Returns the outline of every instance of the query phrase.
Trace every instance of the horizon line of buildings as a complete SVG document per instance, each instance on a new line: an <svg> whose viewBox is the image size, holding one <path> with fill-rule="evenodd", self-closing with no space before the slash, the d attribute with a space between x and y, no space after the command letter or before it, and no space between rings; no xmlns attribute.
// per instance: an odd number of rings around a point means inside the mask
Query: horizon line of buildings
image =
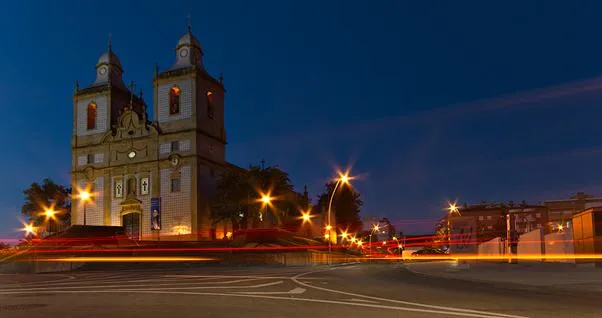
<svg viewBox="0 0 602 318"><path fill-rule="evenodd" d="M448 221L456 216L467 217L473 217L476 228L476 239L481 243L499 235L500 231L509 231L513 237L538 229L542 229L547 233L558 232L572 227L572 219L574 215L594 207L602 207L602 197L596 197L580 192L567 199L543 201L539 204L529 204L524 201L516 204L511 201L507 203L491 203L483 202L475 204L463 204L458 207L458 215L447 215L439 219L435 226L435 233L446 233Z"/></svg>

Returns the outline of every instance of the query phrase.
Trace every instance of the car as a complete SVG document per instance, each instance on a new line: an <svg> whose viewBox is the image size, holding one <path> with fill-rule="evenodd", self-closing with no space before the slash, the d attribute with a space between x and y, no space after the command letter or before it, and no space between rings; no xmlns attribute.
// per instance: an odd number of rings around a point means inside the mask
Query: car
<svg viewBox="0 0 602 318"><path fill-rule="evenodd" d="M436 255L442 255L447 253L447 252L441 249L431 248L425 248L423 249L422 249L412 253L412 256L417 256Z"/></svg>

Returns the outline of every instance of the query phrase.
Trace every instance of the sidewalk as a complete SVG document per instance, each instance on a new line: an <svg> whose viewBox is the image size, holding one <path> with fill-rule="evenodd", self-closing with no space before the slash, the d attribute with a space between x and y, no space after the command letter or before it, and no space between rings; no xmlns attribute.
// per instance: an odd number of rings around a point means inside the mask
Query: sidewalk
<svg viewBox="0 0 602 318"><path fill-rule="evenodd" d="M439 262L427 262L405 263L404 267L410 271L418 274L449 279L456 279L500 285L504 284L510 286L521 288L552 288L558 290L602 293L602 268L588 268L578 267L573 264L557 263L521 263L517 264L497 263L471 263L467 268L455 267L456 263L452 261L443 261Z"/></svg>

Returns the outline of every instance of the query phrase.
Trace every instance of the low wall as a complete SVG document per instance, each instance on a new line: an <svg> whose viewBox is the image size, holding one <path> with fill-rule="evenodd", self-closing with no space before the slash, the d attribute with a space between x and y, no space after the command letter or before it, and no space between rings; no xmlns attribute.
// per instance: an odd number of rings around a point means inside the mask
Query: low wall
<svg viewBox="0 0 602 318"><path fill-rule="evenodd" d="M545 243L545 253L548 254L563 255L567 255L568 259L557 259L547 260L545 261L552 262L575 263L575 259L569 257L574 256L574 249L573 236L572 229L568 229L561 233L553 233L545 235L544 239Z"/></svg>
<svg viewBox="0 0 602 318"><path fill-rule="evenodd" d="M478 255L495 256L500 256L504 254L504 247L503 242L502 242L500 237L497 237L493 239L482 243L478 245Z"/></svg>
<svg viewBox="0 0 602 318"><path fill-rule="evenodd" d="M519 260L519 262L525 262L542 261L545 253L545 247L544 240L543 229L539 229L520 235L518 243L517 252L518 256L525 255L539 255L543 257L540 259Z"/></svg>

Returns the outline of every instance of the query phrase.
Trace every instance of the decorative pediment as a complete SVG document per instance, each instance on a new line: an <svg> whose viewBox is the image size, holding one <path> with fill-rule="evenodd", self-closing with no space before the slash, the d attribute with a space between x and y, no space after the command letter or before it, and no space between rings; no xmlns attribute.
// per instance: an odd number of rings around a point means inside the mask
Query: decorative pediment
<svg viewBox="0 0 602 318"><path fill-rule="evenodd" d="M139 114L126 106L121 114L116 125L114 125L112 131L108 132L103 139L103 142L108 141L120 141L126 139L132 139L149 136L158 136L158 131L153 125L147 125L146 118L141 118Z"/></svg>

